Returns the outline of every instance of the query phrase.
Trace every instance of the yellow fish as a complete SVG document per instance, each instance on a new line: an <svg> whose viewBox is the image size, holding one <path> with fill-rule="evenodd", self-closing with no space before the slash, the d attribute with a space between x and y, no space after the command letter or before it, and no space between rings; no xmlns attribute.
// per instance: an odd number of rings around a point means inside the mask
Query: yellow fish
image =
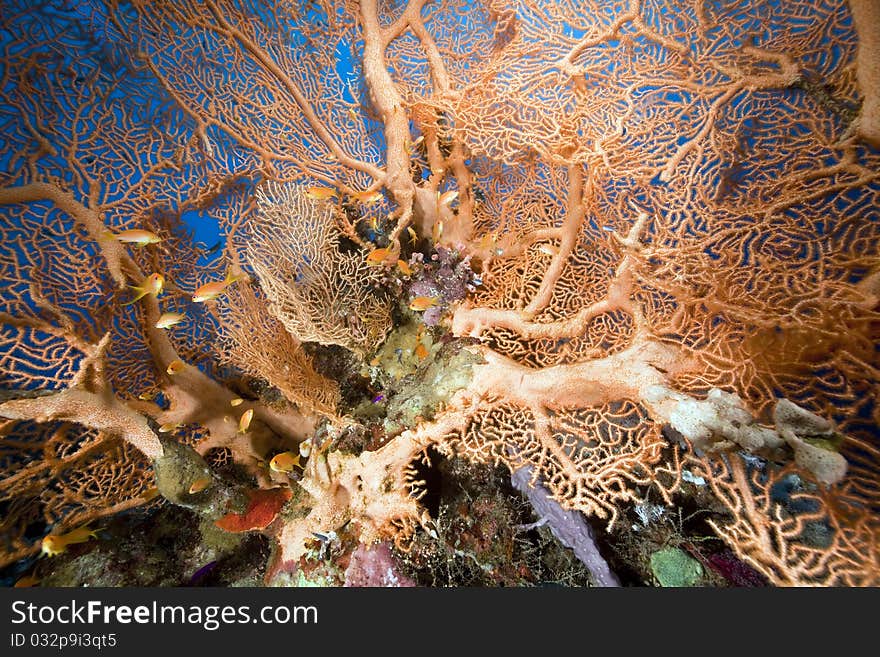
<svg viewBox="0 0 880 657"><path fill-rule="evenodd" d="M155 325L156 328L165 329L169 328L179 323L185 319L185 315L181 313L171 312L165 312L160 316Z"/></svg>
<svg viewBox="0 0 880 657"><path fill-rule="evenodd" d="M159 495L159 491L157 487L153 486L144 491L145 492L141 495L141 499L146 502L155 499Z"/></svg>
<svg viewBox="0 0 880 657"><path fill-rule="evenodd" d="M137 292L137 296L121 305L128 305L134 303L148 294L152 294L157 297L160 295L164 287L165 279L163 275L158 273L153 273L146 278L140 286L127 286Z"/></svg>
<svg viewBox="0 0 880 657"><path fill-rule="evenodd" d="M234 407L238 406L243 403L244 400L241 398L235 398L230 401L230 405Z"/></svg>
<svg viewBox="0 0 880 657"><path fill-rule="evenodd" d="M478 250L492 250L497 242L497 235L494 233L488 233L482 237L478 243Z"/></svg>
<svg viewBox="0 0 880 657"><path fill-rule="evenodd" d="M411 142L407 139L405 142L405 149L408 154L412 154L413 150L424 140L424 135L420 135L416 140Z"/></svg>
<svg viewBox="0 0 880 657"><path fill-rule="evenodd" d="M311 199L316 200L325 200L331 198L337 197L337 193L336 188L315 186L306 189L306 196Z"/></svg>
<svg viewBox="0 0 880 657"><path fill-rule="evenodd" d="M177 374L181 372L185 369L186 365L183 361L179 359L175 359L167 366L166 371L169 375L173 375Z"/></svg>
<svg viewBox="0 0 880 657"><path fill-rule="evenodd" d="M381 265L388 260L390 253L390 249L386 248L376 248L367 256L366 261L367 264L373 266Z"/></svg>
<svg viewBox="0 0 880 657"><path fill-rule="evenodd" d="M442 205L450 203L457 198L459 194L458 190L450 190L440 194L438 191L438 205Z"/></svg>
<svg viewBox="0 0 880 657"><path fill-rule="evenodd" d="M132 243L141 247L149 244L153 244L163 241L160 237L153 232L141 229L125 230L115 234L110 231L104 231L103 236L109 239L114 239L124 243Z"/></svg>
<svg viewBox="0 0 880 657"><path fill-rule="evenodd" d="M200 492L204 490L210 486L212 482L212 478L208 476L204 476L196 479L191 485L188 490L189 494L194 494Z"/></svg>
<svg viewBox="0 0 880 657"><path fill-rule="evenodd" d="M150 401L154 399L157 395L159 391L149 391L141 393L137 396L139 400Z"/></svg>
<svg viewBox="0 0 880 657"><path fill-rule="evenodd" d="M300 454L296 454L290 450L276 455L270 460L269 465L270 469L276 472L287 473L291 472L294 467L300 467Z"/></svg>
<svg viewBox="0 0 880 657"><path fill-rule="evenodd" d="M423 311L438 305L439 297L437 296L430 297L426 296L418 296L413 298L408 306L410 310L417 311Z"/></svg>
<svg viewBox="0 0 880 657"><path fill-rule="evenodd" d="M406 276L410 276L414 273L412 269L408 263L398 258L397 263L398 269Z"/></svg>
<svg viewBox="0 0 880 657"><path fill-rule="evenodd" d="M407 227L407 231L410 236L410 244L414 246L417 242L418 238L416 233L415 230L411 227Z"/></svg>
<svg viewBox="0 0 880 657"><path fill-rule="evenodd" d="M359 191L361 192L356 192L350 195L353 199L365 205L371 205L377 202L383 198L383 194L379 191L370 192L366 191Z"/></svg>
<svg viewBox="0 0 880 657"><path fill-rule="evenodd" d="M64 534L51 534L44 537L41 543L41 549L42 553L48 556L55 556L61 554L66 551L67 547L72 544L83 543L88 541L92 538L97 538L98 529L93 530L86 525Z"/></svg>
<svg viewBox="0 0 880 657"><path fill-rule="evenodd" d="M167 433L173 431L182 425L179 423L167 423L159 426L158 431L161 433Z"/></svg>
<svg viewBox="0 0 880 657"><path fill-rule="evenodd" d="M196 303L201 303L215 299L223 293L226 289L230 285L239 280L239 276L233 275L230 271L224 280L210 282L203 285L196 289L191 300Z"/></svg>
<svg viewBox="0 0 880 657"><path fill-rule="evenodd" d="M416 345L415 354L419 361L424 360L428 355L428 351L426 347L420 342Z"/></svg>
<svg viewBox="0 0 880 657"><path fill-rule="evenodd" d="M243 433L247 432L251 422L254 413L254 409L247 409L242 415L240 419L238 428L239 432Z"/></svg>
<svg viewBox="0 0 880 657"><path fill-rule="evenodd" d="M40 580L32 575L27 575L15 581L14 588L22 588L33 587L39 584Z"/></svg>

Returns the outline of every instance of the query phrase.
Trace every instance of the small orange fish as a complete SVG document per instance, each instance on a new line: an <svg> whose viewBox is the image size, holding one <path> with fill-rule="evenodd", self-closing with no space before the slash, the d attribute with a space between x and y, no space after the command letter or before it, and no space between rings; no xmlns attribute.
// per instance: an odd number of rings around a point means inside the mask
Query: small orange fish
<svg viewBox="0 0 880 657"><path fill-rule="evenodd" d="M167 423L158 427L158 431L161 433L168 433L173 431L182 425L179 423Z"/></svg>
<svg viewBox="0 0 880 657"><path fill-rule="evenodd" d="M177 374L181 372L185 369L186 365L183 361L179 359L175 359L167 366L166 371L169 375L173 375Z"/></svg>
<svg viewBox="0 0 880 657"><path fill-rule="evenodd" d="M159 494L158 487L154 486L144 491L140 498L144 501L150 501L156 498Z"/></svg>
<svg viewBox="0 0 880 657"><path fill-rule="evenodd" d="M416 233L414 229L410 226L411 227L407 227L407 231L410 236L410 244L414 246L417 242L418 238Z"/></svg>
<svg viewBox="0 0 880 657"><path fill-rule="evenodd" d="M426 347L425 347L423 343L419 342L416 347L415 354L420 362L428 356L428 351Z"/></svg>
<svg viewBox="0 0 880 657"><path fill-rule="evenodd" d="M414 273L412 269L408 263L398 258L397 263L398 269L406 276L410 276Z"/></svg>
<svg viewBox="0 0 880 657"><path fill-rule="evenodd" d="M127 286L137 292L137 296L121 305L128 305L134 303L148 294L152 294L157 297L160 295L164 287L165 279L163 275L159 273L153 273L146 278L140 286Z"/></svg>
<svg viewBox="0 0 880 657"><path fill-rule="evenodd" d="M27 575L15 581L14 588L24 588L33 587L39 584L40 580L32 575Z"/></svg>
<svg viewBox="0 0 880 657"><path fill-rule="evenodd" d="M457 198L459 194L459 190L450 190L440 194L438 191L438 207L450 203Z"/></svg>
<svg viewBox="0 0 880 657"><path fill-rule="evenodd" d="M550 256L554 256L558 254L558 248L550 244L542 243L538 246L538 250L543 253Z"/></svg>
<svg viewBox="0 0 880 657"><path fill-rule="evenodd" d="M388 260L390 253L390 249L386 248L376 248L366 257L366 264L373 266L377 266L382 264Z"/></svg>
<svg viewBox="0 0 880 657"><path fill-rule="evenodd" d="M426 296L418 296L413 298L408 306L410 310L417 311L423 311L438 305L439 297L437 296L430 297Z"/></svg>
<svg viewBox="0 0 880 657"><path fill-rule="evenodd" d="M414 150L424 139L424 135L420 135L416 140L411 142L407 139L405 142L405 148L407 155L411 154Z"/></svg>
<svg viewBox="0 0 880 657"><path fill-rule="evenodd" d="M489 250L493 249L497 241L497 237L495 233L488 233L481 237L478 243L478 250Z"/></svg>
<svg viewBox="0 0 880 657"><path fill-rule="evenodd" d="M351 121L355 123L357 122L358 118L357 114L353 109L349 108L348 111L348 115Z"/></svg>
<svg viewBox="0 0 880 657"><path fill-rule="evenodd" d="M300 455L291 451L287 451L276 455L270 460L269 465L270 469L276 472L287 473L291 472L296 467L300 467Z"/></svg>
<svg viewBox="0 0 880 657"><path fill-rule="evenodd" d="M165 312L160 316L155 325L156 328L165 329L169 328L179 323L185 319L185 315L181 313L171 312Z"/></svg>
<svg viewBox="0 0 880 657"><path fill-rule="evenodd" d="M379 191L370 192L366 191L361 191L350 194L351 198L365 205L371 205L377 202L383 198L383 194Z"/></svg>
<svg viewBox="0 0 880 657"><path fill-rule="evenodd" d="M149 391L141 393L136 397L140 400L149 401L154 399L157 395L159 391Z"/></svg>
<svg viewBox="0 0 880 657"><path fill-rule="evenodd" d="M48 556L55 556L64 553L69 545L87 542L92 538L97 538L97 533L99 529L92 529L85 525L64 534L51 534L44 537L41 543L41 549L42 553Z"/></svg>
<svg viewBox="0 0 880 657"><path fill-rule="evenodd" d="M209 487L212 483L212 478L208 476L204 476L196 479L191 485L188 490L189 494L195 494L204 490Z"/></svg>
<svg viewBox="0 0 880 657"><path fill-rule="evenodd" d="M128 229L115 234L110 231L104 231L103 236L108 239L114 239L124 243L133 243L140 247L150 244L154 244L163 241L160 237L153 232L141 229Z"/></svg>
<svg viewBox="0 0 880 657"><path fill-rule="evenodd" d="M230 271L224 280L210 282L203 285L196 289L191 300L196 303L201 303L213 300L219 296L232 284L241 278L235 275Z"/></svg>
<svg viewBox="0 0 880 657"><path fill-rule="evenodd" d="M242 415L239 422L238 431L242 433L247 432L251 422L254 413L254 409L247 409Z"/></svg>
<svg viewBox="0 0 880 657"><path fill-rule="evenodd" d="M308 187L305 192L307 197L314 200L326 200L330 198L334 198L338 196L336 189L331 187L322 187L317 186L313 187Z"/></svg>
<svg viewBox="0 0 880 657"><path fill-rule="evenodd" d="M230 401L230 405L234 407L238 406L243 403L244 400L241 398L235 398Z"/></svg>

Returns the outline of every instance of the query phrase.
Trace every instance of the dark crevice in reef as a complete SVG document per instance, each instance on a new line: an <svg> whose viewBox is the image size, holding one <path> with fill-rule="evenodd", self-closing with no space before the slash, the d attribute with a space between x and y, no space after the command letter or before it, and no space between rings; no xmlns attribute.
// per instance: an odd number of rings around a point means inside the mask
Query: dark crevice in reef
<svg viewBox="0 0 880 657"><path fill-rule="evenodd" d="M404 572L420 586L590 586L590 574L569 549L561 546L546 527L531 527L537 519L528 502L511 486L507 468L474 464L458 457L446 458L431 452L431 465L418 468L419 477L427 478L427 494L421 501L429 506L435 529L431 532L418 530L408 553L398 554Z"/></svg>
<svg viewBox="0 0 880 657"><path fill-rule="evenodd" d="M311 358L313 367L317 373L339 384L340 390L340 400L339 411L345 414L370 395L369 380L359 374L360 362L355 354L338 345L323 345L307 342L302 345L305 353Z"/></svg>

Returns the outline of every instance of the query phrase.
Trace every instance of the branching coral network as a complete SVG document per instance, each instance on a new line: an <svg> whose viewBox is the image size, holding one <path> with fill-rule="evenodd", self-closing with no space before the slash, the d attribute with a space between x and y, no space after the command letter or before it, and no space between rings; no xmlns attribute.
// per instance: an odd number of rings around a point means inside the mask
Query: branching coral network
<svg viewBox="0 0 880 657"><path fill-rule="evenodd" d="M880 131L878 117L880 22L876 3L860 0L811 2L521 2L326 0L306 4L233 1L119 3L109 0L64 15L30 3L3 13L0 85L3 308L0 314L0 490L3 563L39 552L41 536L162 499L270 536L275 546L272 574L297 569L318 536L346 532L363 544L389 539L404 551L415 533L434 531L417 465L434 453L519 469L557 505L612 531L626 510L650 495L668 505L699 484L715 501L710 528L741 559L777 585L877 585L880 581L880 364L877 353L880 293ZM353 379L387 387L399 411L368 446L342 449L346 438L364 430ZM248 474L250 484L225 479L210 466L220 453ZM223 253L192 240L192 226L217 226ZM301 468L277 467L278 454L298 455ZM162 327L165 312L185 319Z"/></svg>

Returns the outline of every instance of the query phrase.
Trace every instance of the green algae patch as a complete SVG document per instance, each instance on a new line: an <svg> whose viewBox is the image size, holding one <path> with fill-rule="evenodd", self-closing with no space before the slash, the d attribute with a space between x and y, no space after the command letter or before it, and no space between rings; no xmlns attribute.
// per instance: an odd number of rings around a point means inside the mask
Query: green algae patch
<svg viewBox="0 0 880 657"><path fill-rule="evenodd" d="M211 518L207 517L200 517L199 527L204 545L207 549L221 553L227 551L231 551L238 547L244 537L244 533L234 533L226 531L216 526Z"/></svg>
<svg viewBox="0 0 880 657"><path fill-rule="evenodd" d="M354 416L368 424L381 423L382 431L389 437L416 425L422 420L430 420L452 397L456 392L467 387L471 381L473 366L482 362L481 357L463 348L461 341L452 340L438 328L427 328L419 322L410 322L397 327L367 365L362 369L361 374L370 377L373 387L379 392L370 399L365 400L354 409Z"/></svg>
<svg viewBox="0 0 880 657"><path fill-rule="evenodd" d="M388 401L386 407L386 416L382 425L388 435L393 435L399 431L417 425L420 418L429 420L433 418L436 411L446 404L456 392L467 387L472 379L472 367L481 361L480 357L462 349L453 352L444 350L421 371L418 376L404 381Z"/></svg>
<svg viewBox="0 0 880 657"><path fill-rule="evenodd" d="M158 491L164 498L176 504L189 508L199 508L203 505L198 503L198 497L188 492L193 483L205 478L212 478L212 471L202 457L190 447L186 445L163 439L163 454L153 464Z"/></svg>
<svg viewBox="0 0 880 657"><path fill-rule="evenodd" d="M679 548L669 547L653 553L650 559L651 570L661 587L688 587L695 586L703 576L703 568L698 561Z"/></svg>

